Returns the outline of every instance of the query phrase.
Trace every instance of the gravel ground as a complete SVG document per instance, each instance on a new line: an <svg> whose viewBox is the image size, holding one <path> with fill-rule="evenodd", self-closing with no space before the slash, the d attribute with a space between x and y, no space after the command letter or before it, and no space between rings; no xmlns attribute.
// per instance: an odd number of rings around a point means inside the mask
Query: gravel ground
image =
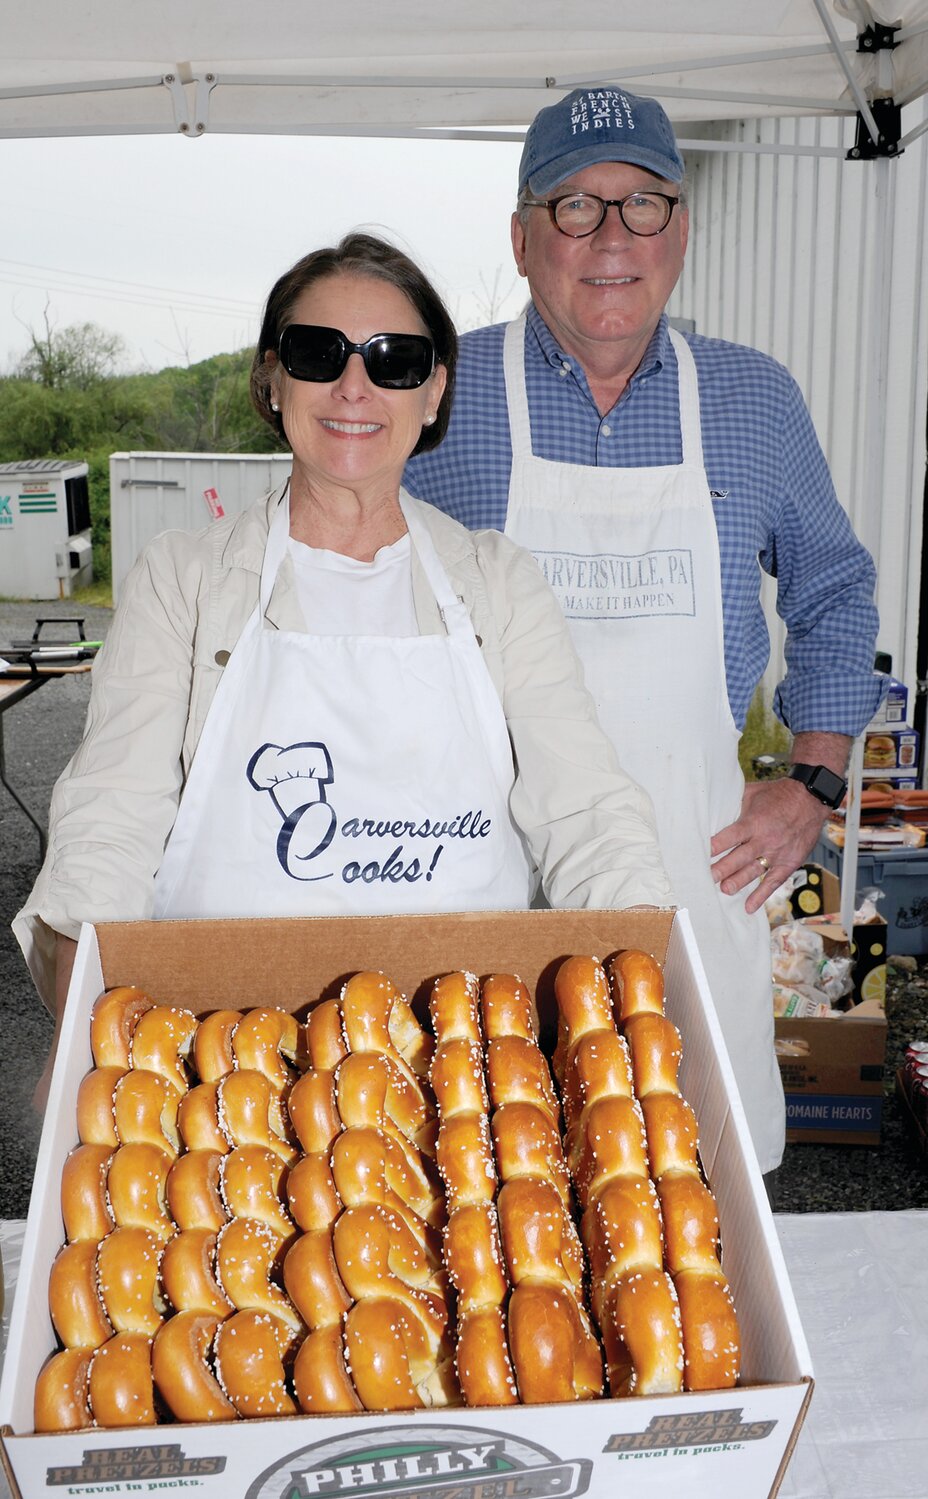
<svg viewBox="0 0 928 1499"><path fill-rule="evenodd" d="M910 1038L928 1039L928 961L891 966L887 1010L889 1024L882 1142L880 1148L789 1145L776 1187L776 1207L781 1212L928 1209L928 1163L917 1155L908 1138L893 1087L894 1075ZM39 867L39 846L36 831L0 786L0 1080L0 1137L5 1145L0 1175L0 1219L26 1216L40 1123L30 1103L51 1040L51 1023L35 993L8 925L30 891ZM53 680L2 716L8 779L38 818L45 820L52 786L80 739L89 696L88 674ZM0 603L0 655L4 643L31 635L36 615L84 616L87 639L104 639L112 611L69 604Z"/></svg>

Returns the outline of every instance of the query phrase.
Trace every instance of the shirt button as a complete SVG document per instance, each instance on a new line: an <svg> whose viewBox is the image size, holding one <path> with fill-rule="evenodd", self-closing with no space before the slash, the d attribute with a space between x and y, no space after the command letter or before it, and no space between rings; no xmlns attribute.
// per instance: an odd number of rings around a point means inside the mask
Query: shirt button
<svg viewBox="0 0 928 1499"><path fill-rule="evenodd" d="M568 362L563 362L560 367L559 374L562 378L568 375L572 369Z"/></svg>
<svg viewBox="0 0 928 1499"><path fill-rule="evenodd" d="M612 434L612 428L608 423L604 423L601 428L602 434L607 437Z"/></svg>
<svg viewBox="0 0 928 1499"><path fill-rule="evenodd" d="M228 662L230 658L230 652L226 650L220 650L215 653L214 659L217 665L224 667Z"/></svg>

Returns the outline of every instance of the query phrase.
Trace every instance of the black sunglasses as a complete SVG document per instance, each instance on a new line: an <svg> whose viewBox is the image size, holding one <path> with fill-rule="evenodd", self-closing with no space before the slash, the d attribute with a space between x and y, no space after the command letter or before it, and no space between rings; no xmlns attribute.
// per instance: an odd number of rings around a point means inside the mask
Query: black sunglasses
<svg viewBox="0 0 928 1499"><path fill-rule="evenodd" d="M280 360L288 374L297 380L322 383L332 382L341 375L352 353L361 355L368 377L375 386L388 389L413 389L422 386L431 375L435 362L434 347L429 337L399 333L378 333L363 343L353 343L339 330L317 325L291 324L281 334L278 351Z"/></svg>

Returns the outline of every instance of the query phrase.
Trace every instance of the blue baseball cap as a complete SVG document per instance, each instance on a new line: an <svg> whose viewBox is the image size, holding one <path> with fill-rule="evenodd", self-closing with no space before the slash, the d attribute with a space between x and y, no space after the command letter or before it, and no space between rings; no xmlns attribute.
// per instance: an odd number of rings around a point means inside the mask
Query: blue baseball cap
<svg viewBox="0 0 928 1499"><path fill-rule="evenodd" d="M668 115L656 100L638 96L622 88L589 88L576 90L539 112L527 131L519 171L519 193L527 186L533 194L545 195L573 173L598 162L624 162L638 165L666 180L680 183L686 172Z"/></svg>

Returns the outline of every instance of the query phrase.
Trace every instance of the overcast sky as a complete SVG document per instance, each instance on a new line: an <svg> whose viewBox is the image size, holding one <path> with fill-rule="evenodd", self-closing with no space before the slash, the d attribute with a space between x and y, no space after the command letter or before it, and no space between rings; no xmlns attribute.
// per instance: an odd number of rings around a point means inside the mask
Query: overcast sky
<svg viewBox="0 0 928 1499"><path fill-rule="evenodd" d="M126 344L125 368L158 368L248 346L256 337L262 303L277 276L299 256L359 225L384 233L413 255L437 283L461 329L517 313L525 299L525 284L515 274L508 234L521 146L508 143L208 135L196 140L169 135L0 140L3 233L0 239L0 372L7 373L28 344L30 327L42 328L46 304L55 327L90 321L120 335Z"/></svg>

